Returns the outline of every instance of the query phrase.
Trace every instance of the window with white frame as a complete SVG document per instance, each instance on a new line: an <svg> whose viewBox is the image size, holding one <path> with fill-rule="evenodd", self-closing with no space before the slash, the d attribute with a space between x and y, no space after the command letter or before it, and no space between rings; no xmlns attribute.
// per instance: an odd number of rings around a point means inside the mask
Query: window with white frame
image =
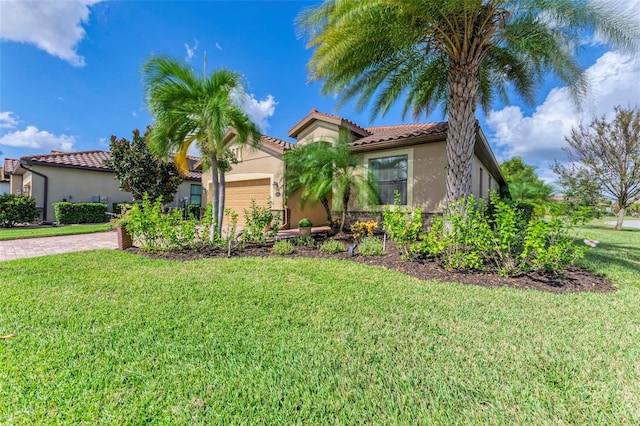
<svg viewBox="0 0 640 426"><path fill-rule="evenodd" d="M369 160L369 169L376 181L378 193L378 204L381 205L393 204L396 190L399 193L401 204L406 205L407 201L408 155L397 155L380 158L374 158Z"/></svg>

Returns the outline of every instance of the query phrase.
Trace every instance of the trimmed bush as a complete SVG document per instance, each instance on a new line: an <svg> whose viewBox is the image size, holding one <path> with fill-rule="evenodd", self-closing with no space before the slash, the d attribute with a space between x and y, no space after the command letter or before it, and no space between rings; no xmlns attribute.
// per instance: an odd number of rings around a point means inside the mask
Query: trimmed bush
<svg viewBox="0 0 640 426"><path fill-rule="evenodd" d="M380 256L384 254L383 245L382 241L376 237L366 237L361 240L358 246L358 254L365 256Z"/></svg>
<svg viewBox="0 0 640 426"><path fill-rule="evenodd" d="M291 241L287 240L280 240L282 241L278 241L274 244L273 251L273 252L279 255L289 255L294 253L295 251L295 247Z"/></svg>
<svg viewBox="0 0 640 426"><path fill-rule="evenodd" d="M61 202L53 204L56 218L56 222L63 224L103 223L107 221L106 215L107 207L105 203L80 203Z"/></svg>
<svg viewBox="0 0 640 426"><path fill-rule="evenodd" d="M338 253L345 252L346 250L343 243L339 241L335 240L329 240L322 243L322 244L319 249L322 252L334 254Z"/></svg>
<svg viewBox="0 0 640 426"><path fill-rule="evenodd" d="M4 194L0 196L0 226L6 228L14 227L17 223L25 223L32 222L38 219L39 213L35 198L31 197L12 194Z"/></svg>

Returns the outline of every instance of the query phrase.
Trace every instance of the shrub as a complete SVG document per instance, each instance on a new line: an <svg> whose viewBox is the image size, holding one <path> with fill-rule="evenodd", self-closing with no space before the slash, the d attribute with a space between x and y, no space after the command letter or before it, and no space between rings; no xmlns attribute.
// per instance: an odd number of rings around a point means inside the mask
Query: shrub
<svg viewBox="0 0 640 426"><path fill-rule="evenodd" d="M353 238L358 241L362 238L369 236L373 236L374 230L377 228L378 224L375 220L370 220L365 222L363 221L357 221L351 225L350 230L351 228Z"/></svg>
<svg viewBox="0 0 640 426"><path fill-rule="evenodd" d="M313 226L312 222L308 219L306 218L302 218L298 223L298 227L301 228L309 228Z"/></svg>
<svg viewBox="0 0 640 426"><path fill-rule="evenodd" d="M11 194L0 195L0 226L6 228L14 227L17 223L25 223L32 222L38 219L39 215L39 211L37 207L35 198L26 196Z"/></svg>
<svg viewBox="0 0 640 426"><path fill-rule="evenodd" d="M378 238L374 237L364 237L360 242L358 246L358 253L363 256L380 256L384 254L382 241Z"/></svg>
<svg viewBox="0 0 640 426"><path fill-rule="evenodd" d="M386 206L383 213L383 229L396 245L404 258L409 257L410 253L410 246L418 240L422 227L422 212L419 208L414 210L402 207L399 193L396 191L394 199L394 204L393 208Z"/></svg>
<svg viewBox="0 0 640 426"><path fill-rule="evenodd" d="M242 234L242 242L254 242L264 244L269 237L275 237L277 234L279 223L278 217L271 212L271 201L267 207L256 206L255 200L252 200L250 208L244 210L245 223Z"/></svg>
<svg viewBox="0 0 640 426"><path fill-rule="evenodd" d="M273 252L279 255L286 255L293 254L295 251L295 247L293 243L291 241L287 240L280 240L275 243L273 248Z"/></svg>
<svg viewBox="0 0 640 426"><path fill-rule="evenodd" d="M59 202L53 204L56 218L56 221L61 224L103 223L107 221L106 214L107 205L103 203L81 203Z"/></svg>
<svg viewBox="0 0 640 426"><path fill-rule="evenodd" d="M312 237L308 236L298 236L296 237L290 239L290 240L294 246L303 247L308 247L310 248L315 247L315 241Z"/></svg>
<svg viewBox="0 0 640 426"><path fill-rule="evenodd" d="M328 240L321 244L322 245L318 248L321 252L334 254L337 253L345 252L346 250L342 242L335 240Z"/></svg>

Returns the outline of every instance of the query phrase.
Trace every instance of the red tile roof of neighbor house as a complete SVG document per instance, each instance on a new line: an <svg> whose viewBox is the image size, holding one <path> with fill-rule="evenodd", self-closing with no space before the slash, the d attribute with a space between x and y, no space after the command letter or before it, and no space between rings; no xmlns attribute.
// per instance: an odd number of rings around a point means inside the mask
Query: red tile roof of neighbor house
<svg viewBox="0 0 640 426"><path fill-rule="evenodd" d="M20 160L26 162L27 165L40 165L66 167L110 172L112 169L106 166L105 161L109 159L111 155L110 151L96 150L90 151L69 152L53 151L48 154L33 155L20 157ZM202 172L191 170L184 178L191 180L201 180ZM191 168L200 158L188 155L189 163Z"/></svg>
<svg viewBox="0 0 640 426"><path fill-rule="evenodd" d="M275 147L283 151L289 149L290 149L295 145L291 143L271 136L265 135L263 134L261 137L261 141L263 144L267 144Z"/></svg>
<svg viewBox="0 0 640 426"><path fill-rule="evenodd" d="M15 169L19 166L19 160L16 159L6 158L4 160L4 172L5 174L9 174L13 173Z"/></svg>

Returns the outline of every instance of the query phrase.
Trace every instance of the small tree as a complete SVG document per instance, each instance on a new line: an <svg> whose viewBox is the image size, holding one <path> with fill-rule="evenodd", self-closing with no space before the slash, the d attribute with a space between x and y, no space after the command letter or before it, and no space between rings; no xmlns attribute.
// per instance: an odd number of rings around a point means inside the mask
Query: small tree
<svg viewBox="0 0 640 426"><path fill-rule="evenodd" d="M505 178L510 195L514 201L525 202L540 206L542 204L546 203L553 192L553 188L540 179L535 171L535 167L530 165L525 164L522 158L518 156L514 156L510 160L503 162L500 166L503 174Z"/></svg>
<svg viewBox="0 0 640 426"><path fill-rule="evenodd" d="M120 190L133 193L133 200L142 200L145 192L152 201L161 198L167 202L172 201L177 190L183 179L178 172L174 163L157 157L147 148L146 139L152 128L148 127L142 137L138 129L133 130L132 142L124 138L118 140L115 135L111 137L110 147L111 157L104 164L115 170L116 179L120 182Z"/></svg>
<svg viewBox="0 0 640 426"><path fill-rule="evenodd" d="M640 108L623 108L619 106L615 108L615 117L609 122L606 117L595 118L587 125L582 124L576 128L572 129L570 137L565 138L568 144L564 149L569 161L567 165L555 165L554 171L560 175L561 181L567 182L580 176L586 176L599 185L601 192L615 199L619 208L616 230L621 230L626 209L640 196Z"/></svg>

